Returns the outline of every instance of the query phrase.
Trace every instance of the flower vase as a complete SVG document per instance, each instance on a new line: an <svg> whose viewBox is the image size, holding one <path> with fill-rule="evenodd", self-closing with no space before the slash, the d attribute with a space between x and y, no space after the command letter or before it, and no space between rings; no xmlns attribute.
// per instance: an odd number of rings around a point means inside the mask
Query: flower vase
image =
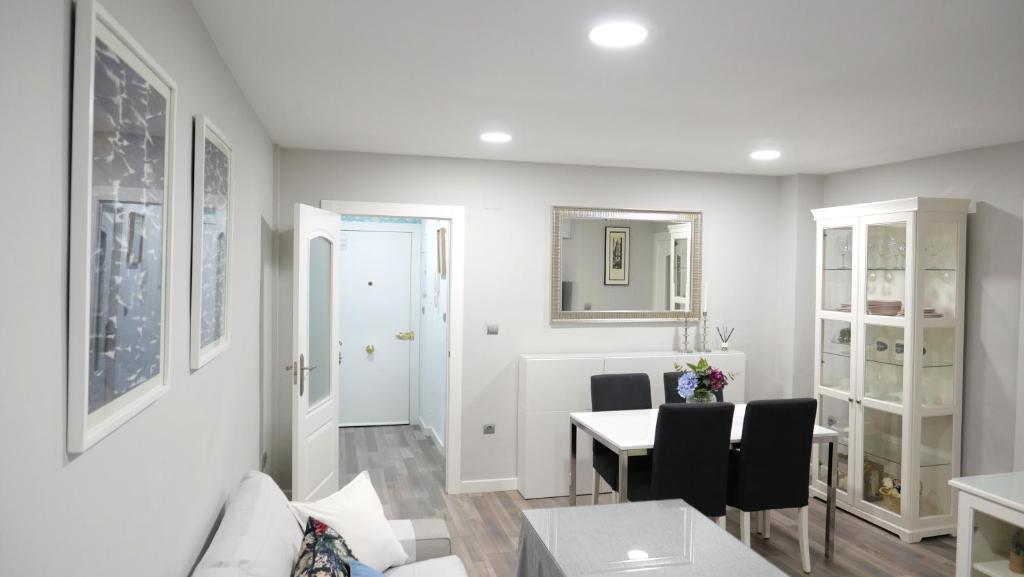
<svg viewBox="0 0 1024 577"><path fill-rule="evenodd" d="M716 402L716 398L712 391L705 389L697 389L694 393L692 398L693 402L700 403L712 403Z"/></svg>

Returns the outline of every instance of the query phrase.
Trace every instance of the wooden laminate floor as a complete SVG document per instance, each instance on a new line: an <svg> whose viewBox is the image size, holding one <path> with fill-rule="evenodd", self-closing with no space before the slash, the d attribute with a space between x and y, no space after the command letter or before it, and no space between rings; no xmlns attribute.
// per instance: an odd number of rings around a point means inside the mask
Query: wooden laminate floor
<svg viewBox="0 0 1024 577"><path fill-rule="evenodd" d="M418 427L410 426L340 428L341 465L342 483L347 482L362 470L368 470L389 518L445 517L452 535L454 552L463 560L471 577L514 577L521 513L522 509L568 506L567 498L524 500L516 491L476 494L448 495L444 493L443 460L435 445ZM863 577L950 576L954 574L955 540L949 537L933 538L914 545L904 543L891 534L840 510L837 520L836 559L827 563L823 556L824 519L825 505L812 498L810 522L813 575L829 577L840 576ZM789 575L801 576L795 511L775 511L773 515L771 540L752 537L754 549ZM738 517L730 513L728 530L738 536ZM602 496L602 503L609 502L609 496Z"/></svg>

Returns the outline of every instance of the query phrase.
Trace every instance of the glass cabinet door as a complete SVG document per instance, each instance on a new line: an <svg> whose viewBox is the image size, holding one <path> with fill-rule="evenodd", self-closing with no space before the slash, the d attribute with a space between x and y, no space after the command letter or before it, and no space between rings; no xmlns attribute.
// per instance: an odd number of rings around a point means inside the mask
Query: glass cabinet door
<svg viewBox="0 0 1024 577"><path fill-rule="evenodd" d="M824 228L822 232L822 292L820 306L822 310L847 312L851 311L853 281L853 226Z"/></svg>
<svg viewBox="0 0 1024 577"><path fill-rule="evenodd" d="M836 487L841 500L848 501L846 494L850 491L848 481L850 468L849 461L850 450L849 445L851 431L850 427L851 419L850 401L846 398L842 399L826 394L819 396L819 425L839 432L839 439L836 445L837 455ZM823 484L827 485L828 477L828 450L827 445L817 445L817 460L815 471L817 480Z"/></svg>
<svg viewBox="0 0 1024 577"><path fill-rule="evenodd" d="M920 496L918 516L924 518L953 514L953 501L948 482L954 475L954 439L958 438L954 413L960 368L957 363L958 289L960 232L958 223L924 218L918 224L918 239L920 260L918 270L922 345L916 353L918 402L922 415L919 424L920 437L917 464Z"/></svg>
<svg viewBox="0 0 1024 577"><path fill-rule="evenodd" d="M861 406L861 431L860 444L862 480L859 489L859 498L862 503L870 504L897 516L902 515L902 460L903 452L902 415L866 406Z"/></svg>
<svg viewBox="0 0 1024 577"><path fill-rule="evenodd" d="M903 316L907 281L906 269L907 257L907 226L905 222L869 224L866 229L866 245L865 260L866 264L865 285L865 309L867 315L888 316Z"/></svg>

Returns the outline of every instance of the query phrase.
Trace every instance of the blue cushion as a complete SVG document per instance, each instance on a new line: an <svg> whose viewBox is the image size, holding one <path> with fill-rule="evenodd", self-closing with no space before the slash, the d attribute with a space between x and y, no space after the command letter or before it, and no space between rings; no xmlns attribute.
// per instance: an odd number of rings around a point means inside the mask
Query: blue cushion
<svg viewBox="0 0 1024 577"><path fill-rule="evenodd" d="M350 577L383 577L383 573L356 560L349 560L350 573Z"/></svg>

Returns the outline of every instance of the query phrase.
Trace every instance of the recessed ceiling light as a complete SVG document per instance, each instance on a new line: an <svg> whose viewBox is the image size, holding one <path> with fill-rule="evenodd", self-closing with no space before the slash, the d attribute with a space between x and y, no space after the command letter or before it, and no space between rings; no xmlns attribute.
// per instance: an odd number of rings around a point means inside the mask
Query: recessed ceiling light
<svg viewBox="0 0 1024 577"><path fill-rule="evenodd" d="M646 28L633 22L620 21L603 24L590 30L589 39L594 43L601 46L615 48L631 47L641 43L646 39L648 32Z"/></svg>
<svg viewBox="0 0 1024 577"><path fill-rule="evenodd" d="M750 153L750 158L756 160L775 160L781 157L781 152L777 150L771 149L765 149L761 150L757 150Z"/></svg>
<svg viewBox="0 0 1024 577"><path fill-rule="evenodd" d="M480 135L481 140L488 143L505 143L509 142L513 139L510 134L503 132L485 132Z"/></svg>

